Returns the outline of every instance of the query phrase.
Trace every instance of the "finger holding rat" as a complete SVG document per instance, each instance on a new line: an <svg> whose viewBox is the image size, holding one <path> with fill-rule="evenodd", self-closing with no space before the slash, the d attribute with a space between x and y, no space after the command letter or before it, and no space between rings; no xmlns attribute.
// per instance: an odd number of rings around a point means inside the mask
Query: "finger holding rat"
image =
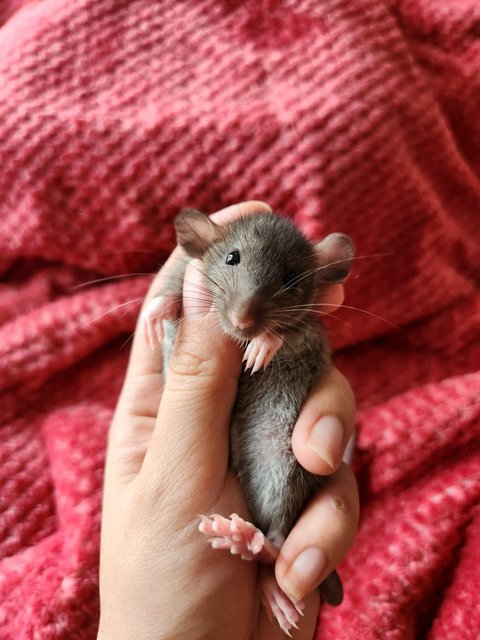
<svg viewBox="0 0 480 640"><path fill-rule="evenodd" d="M350 385L346 378L333 366L330 372L313 390L309 395L302 408L292 435L292 447L295 455L302 466L312 473L319 475L328 475L339 468L347 445L354 431L355 409L355 399Z"/></svg>
<svg viewBox="0 0 480 640"><path fill-rule="evenodd" d="M279 584L286 594L298 601L313 591L335 568L341 561L351 546L358 528L359 508L359 501L357 484L350 466L343 463L336 473L329 478L327 486L317 493L304 510L283 545L276 563L275 572Z"/></svg>

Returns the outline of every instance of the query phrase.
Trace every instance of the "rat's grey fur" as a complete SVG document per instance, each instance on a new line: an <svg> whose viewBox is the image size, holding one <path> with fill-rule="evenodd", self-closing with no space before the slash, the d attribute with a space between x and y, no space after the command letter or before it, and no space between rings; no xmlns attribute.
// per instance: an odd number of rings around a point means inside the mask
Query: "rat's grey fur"
<svg viewBox="0 0 480 640"><path fill-rule="evenodd" d="M265 370L251 375L248 370L240 376L237 398L232 415L231 430L231 463L241 483L253 521L272 541L285 539L311 494L323 480L305 470L298 462L292 451L291 441L292 431L302 405L308 393L329 368L330 356L325 339L318 325L307 324L302 327L302 332L291 335Z"/></svg>
<svg viewBox="0 0 480 640"><path fill-rule="evenodd" d="M203 214L187 209L176 219L177 239L190 255L202 258L208 286L211 290L223 329L238 340L247 341L269 328L283 306L296 306L297 310L283 312L284 326L278 330L285 342L266 369L251 375L249 371L241 373L231 424L230 461L241 483L253 522L275 543L283 543L310 496L326 479L309 473L299 464L292 451L291 436L298 415L308 393L330 368L330 350L323 330L305 305L317 298L322 286L344 279L350 270L350 259L326 260L324 268L319 269L315 248L290 220L271 214L261 214L238 219L221 227L205 220ZM255 316L255 326L241 331L233 326L227 314L233 307L243 309L242 305L249 305ZM341 583L335 571L322 584L325 598L332 604L339 604L342 597ZM179 264L166 292L181 295L181 284L185 267L184 262ZM166 336L164 347L166 367L176 333L176 325L165 322ZM281 281L292 271L302 276L293 288L285 289ZM241 262L233 267L226 264L226 256L235 249L240 250ZM349 250L354 253L349 239L340 235L335 239L349 243Z"/></svg>

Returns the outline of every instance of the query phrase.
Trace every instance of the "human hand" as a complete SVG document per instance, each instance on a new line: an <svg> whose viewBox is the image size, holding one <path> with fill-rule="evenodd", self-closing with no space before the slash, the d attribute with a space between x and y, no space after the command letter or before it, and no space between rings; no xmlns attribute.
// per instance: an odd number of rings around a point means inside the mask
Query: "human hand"
<svg viewBox="0 0 480 640"><path fill-rule="evenodd" d="M164 388L160 353L151 351L137 331L126 377L111 427L106 463L100 563L101 615L98 638L103 640L188 638L277 640L285 637L275 621L270 621L259 601L256 562L245 562L224 552L212 550L198 530L198 514L215 512L227 515L233 511L248 519L248 512L238 482L228 466L229 421L241 368L242 353L232 341L213 329L216 323L210 314L187 317L181 323ZM358 502L356 483L349 466L340 461L354 426L354 400L349 384L335 368L307 398L294 430L292 444L297 460L311 472L330 476L328 486L311 499L282 547L275 567L278 583L287 594L306 601L305 614L293 638L309 639L313 636L319 603L317 586L341 560L352 543L357 528ZM232 206L215 215L217 222L269 208L259 202ZM343 294L341 284L330 287L329 303L340 304ZM303 574L294 573L295 560L303 554ZM312 571L314 558L325 563L322 570ZM158 293L158 275L146 299ZM178 259L178 248L168 262Z"/></svg>

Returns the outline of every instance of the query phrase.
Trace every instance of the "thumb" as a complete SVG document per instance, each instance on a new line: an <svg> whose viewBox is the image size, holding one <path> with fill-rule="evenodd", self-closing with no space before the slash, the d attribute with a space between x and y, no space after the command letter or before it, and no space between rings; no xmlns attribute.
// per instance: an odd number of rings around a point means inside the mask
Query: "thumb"
<svg viewBox="0 0 480 640"><path fill-rule="evenodd" d="M188 491L188 487L211 487L223 484L228 465L229 429L231 414L236 395L241 366L241 353L237 345L222 330L217 312L211 304L211 297L207 295L207 287L198 261L192 261L185 272L184 301L185 315L179 324L178 332L170 360L163 393L153 435L145 457L141 473L149 475L149 481L163 487L173 477L183 481L175 483Z"/></svg>

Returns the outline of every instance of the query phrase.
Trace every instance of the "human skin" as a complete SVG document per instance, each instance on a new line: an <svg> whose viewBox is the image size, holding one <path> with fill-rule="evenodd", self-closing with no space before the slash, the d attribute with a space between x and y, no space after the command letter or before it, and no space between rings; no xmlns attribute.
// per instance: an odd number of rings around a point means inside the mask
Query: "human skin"
<svg viewBox="0 0 480 640"><path fill-rule="evenodd" d="M110 430L105 475L100 561L100 609L99 640L233 639L275 640L285 637L275 620L271 621L261 603L257 587L259 565L211 548L198 529L198 514L218 513L226 515L234 512L248 520L248 512L237 480L228 466L229 421L242 364L242 350L218 330L214 311L190 314L187 303L164 386L161 353L148 347L139 330L135 335L128 370ZM344 557L357 531L359 506L356 482L349 466L342 462L343 451L353 430L355 403L349 384L335 367L308 396L294 428L292 447L299 462L312 473L331 476L326 486L309 501L284 544L274 566L278 583L289 596L305 600L305 612L292 636L304 640L313 638L320 598L316 587ZM265 203L252 202L235 205L213 215L220 224L238 215L271 210ZM177 248L152 284L144 305L158 292L160 279L181 253ZM328 299L334 309L343 299L342 285L331 286ZM199 273L190 267L186 273L186 281L198 281Z"/></svg>

